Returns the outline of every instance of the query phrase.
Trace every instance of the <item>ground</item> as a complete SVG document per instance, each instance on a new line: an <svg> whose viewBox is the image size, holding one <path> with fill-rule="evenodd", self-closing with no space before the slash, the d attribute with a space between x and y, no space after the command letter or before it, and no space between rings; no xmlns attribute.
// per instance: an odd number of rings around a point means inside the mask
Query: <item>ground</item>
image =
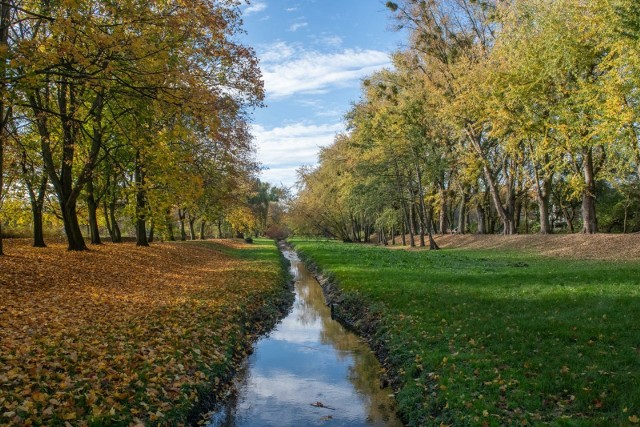
<svg viewBox="0 0 640 427"><path fill-rule="evenodd" d="M256 332L274 321L278 314L274 307L286 301L283 283L285 277L275 245L269 240L250 245L229 241L210 243L155 244L148 248L139 248L131 244L93 246L89 252L68 252L63 244L53 244L43 249L32 248L27 240L5 240L6 256L0 257L0 425L64 425L68 422L77 425L181 424L194 415L194 406L215 392L214 387L228 378L234 359L242 355Z"/></svg>
<svg viewBox="0 0 640 427"><path fill-rule="evenodd" d="M640 424L640 326L640 260L637 256L640 236L574 236L438 236L442 251L414 250L327 241L298 239L293 242L305 261L316 265L325 276L337 305L336 314L368 336L389 371L403 420L410 426L433 425L625 425Z"/></svg>
<svg viewBox="0 0 640 427"><path fill-rule="evenodd" d="M640 260L640 234L598 234L594 235L574 234L550 235L515 235L511 236L495 235L472 235L436 235L435 240L441 248L476 249L523 250L533 252L543 256L579 259L634 260Z"/></svg>

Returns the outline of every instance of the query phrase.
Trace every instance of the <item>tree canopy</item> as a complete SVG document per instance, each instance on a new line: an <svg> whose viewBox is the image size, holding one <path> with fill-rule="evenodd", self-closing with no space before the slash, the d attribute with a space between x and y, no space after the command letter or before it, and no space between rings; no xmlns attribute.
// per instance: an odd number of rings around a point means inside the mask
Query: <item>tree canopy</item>
<svg viewBox="0 0 640 427"><path fill-rule="evenodd" d="M550 233L560 231L627 232L640 230L640 134L638 109L640 51L637 6L633 1L519 0L508 2L453 0L405 0L386 4L399 28L408 29L407 47L393 54L393 68L375 73L363 82L361 98L346 116L348 132L337 136L334 145L323 150L318 168L300 170L300 195L292 212L292 223L301 230L352 240L367 240L374 231L382 243L399 234L419 237L421 246L432 233Z"/></svg>

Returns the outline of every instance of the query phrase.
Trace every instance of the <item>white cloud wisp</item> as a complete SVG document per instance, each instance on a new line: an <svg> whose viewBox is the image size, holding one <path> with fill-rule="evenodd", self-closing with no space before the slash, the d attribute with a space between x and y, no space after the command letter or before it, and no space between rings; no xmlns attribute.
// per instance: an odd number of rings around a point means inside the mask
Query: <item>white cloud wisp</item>
<svg viewBox="0 0 640 427"><path fill-rule="evenodd" d="M346 49L336 53L323 53L312 51L295 51L295 47L283 43L279 43L268 49L260 56L263 60L262 68L264 81L268 96L275 98L283 98L298 94L312 94L325 93L332 89L350 86L356 84L363 78L382 68L391 66L389 55L385 52L373 50Z"/></svg>
<svg viewBox="0 0 640 427"><path fill-rule="evenodd" d="M344 125L339 123L319 125L299 123L267 129L260 125L253 125L252 130L258 149L258 157L265 166L270 168L262 173L263 179L274 184L283 184L289 186L294 186L296 178L296 169L301 165L316 165L319 148L328 146L333 143L336 134L344 130Z"/></svg>

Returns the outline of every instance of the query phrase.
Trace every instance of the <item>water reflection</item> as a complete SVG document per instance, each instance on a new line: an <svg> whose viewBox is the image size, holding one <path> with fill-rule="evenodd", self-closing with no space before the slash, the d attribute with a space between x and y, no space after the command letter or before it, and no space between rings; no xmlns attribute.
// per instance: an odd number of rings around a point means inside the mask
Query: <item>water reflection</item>
<svg viewBox="0 0 640 427"><path fill-rule="evenodd" d="M379 378L380 365L371 351L356 335L346 330L330 317L330 309L325 305L321 287L292 251L284 253L291 262L291 269L295 279L296 295L292 311L269 336L262 339L255 345L255 350L237 377L235 389L226 405L212 416L209 426L291 426L314 425L359 426L402 426L396 416L390 389L379 389Z"/></svg>

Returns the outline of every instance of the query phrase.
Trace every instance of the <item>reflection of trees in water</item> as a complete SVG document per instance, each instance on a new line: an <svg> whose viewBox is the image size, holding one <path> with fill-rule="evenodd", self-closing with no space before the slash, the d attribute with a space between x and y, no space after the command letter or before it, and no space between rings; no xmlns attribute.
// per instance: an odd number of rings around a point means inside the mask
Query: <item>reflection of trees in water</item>
<svg viewBox="0 0 640 427"><path fill-rule="evenodd" d="M330 316L330 309L326 307L321 288L315 279L302 264L297 264L296 269L298 275L296 288L299 296L295 304L295 308L297 311L297 319L302 325L307 326L314 324L320 319L323 319L323 325L325 316Z"/></svg>
<svg viewBox="0 0 640 427"><path fill-rule="evenodd" d="M381 367L374 354L364 342L356 335L348 331L339 323L331 319L330 310L326 305L322 289L316 280L304 266L297 266L300 277L298 284L298 292L300 296L300 311L298 317L303 324L311 324L311 319L315 322L320 317L322 324L320 339L322 344L331 345L336 351L336 357L342 361L346 358L350 358L354 361L349 373L349 380L361 398L366 408L367 418L371 423L382 423L389 426L402 425L395 416L395 402L388 396L392 392L389 388L380 389L380 380Z"/></svg>

